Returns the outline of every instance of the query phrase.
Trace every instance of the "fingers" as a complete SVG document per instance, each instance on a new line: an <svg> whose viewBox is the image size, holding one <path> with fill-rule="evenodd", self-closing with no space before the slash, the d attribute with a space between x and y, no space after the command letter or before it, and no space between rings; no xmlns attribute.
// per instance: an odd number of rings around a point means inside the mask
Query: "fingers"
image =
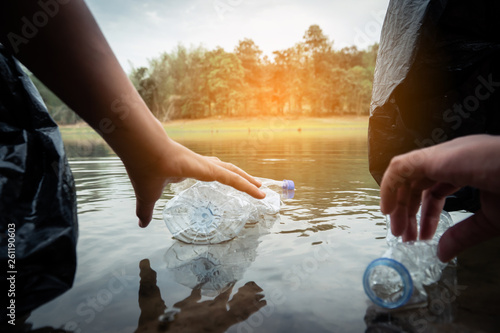
<svg viewBox="0 0 500 333"><path fill-rule="evenodd" d="M207 157L199 155L203 162L199 166L200 168L195 171L193 177L199 180L206 181L217 181L221 183L232 187L238 190L246 193L258 199L263 199L266 194L257 188L261 186L261 183L244 171L233 164L222 161L216 157Z"/></svg>
<svg viewBox="0 0 500 333"><path fill-rule="evenodd" d="M139 219L138 225L142 228L143 228L147 227L152 219L153 212L155 203L155 201L147 201L137 198L136 203L136 214Z"/></svg>
<svg viewBox="0 0 500 333"><path fill-rule="evenodd" d="M391 162L384 175L381 186L381 209L384 214L390 214L391 220L391 231L396 236L402 236L403 241L409 241L417 239L417 225L416 214L420 206L423 191L436 183L425 176L426 159L429 154L419 151L415 151L395 157Z"/></svg>
<svg viewBox="0 0 500 333"><path fill-rule="evenodd" d="M223 162L215 157L204 157L173 141L169 141L169 145L168 154L166 153L156 162L139 169L129 168L127 170L136 194L136 214L139 219L138 223L140 227L146 227L152 219L155 202L159 199L166 183L179 181L184 178L193 178L204 181L216 181L231 186L256 198L261 199L265 197L265 193L259 190L261 183L239 168L230 163Z"/></svg>
<svg viewBox="0 0 500 333"><path fill-rule="evenodd" d="M381 187L381 209L384 214L389 214L396 210L400 211L404 209L409 199L408 177L414 174L414 170L408 163L407 154L393 158L383 177Z"/></svg>
<svg viewBox="0 0 500 333"><path fill-rule="evenodd" d="M230 163L224 162L216 157L208 157L200 155L175 142L174 143L184 157L179 164L181 166L174 172L180 176L193 178L204 181L217 181L223 184L231 186L256 198L261 199L265 197L265 193L259 190L261 183L241 169Z"/></svg>
<svg viewBox="0 0 500 333"><path fill-rule="evenodd" d="M440 240L438 248L438 256L441 261L446 262L452 259L464 250L489 239L500 236L500 229L485 217L482 211L478 211L477 213L448 229L443 235Z"/></svg>
<svg viewBox="0 0 500 333"><path fill-rule="evenodd" d="M211 178L221 183L232 187L238 190L246 193L257 199L262 199L266 196L265 193L258 189L257 184L251 183L247 179L235 172L227 168L230 163L226 163L225 168L219 164L213 164L212 167ZM243 174L244 172L237 167L233 166L235 168L228 167L234 170L234 168L239 169ZM258 182L258 183L260 187L260 182ZM253 177L247 176L251 178Z"/></svg>
<svg viewBox="0 0 500 333"><path fill-rule="evenodd" d="M399 203L398 192L401 187L406 186L414 192L422 191L427 188L432 186L436 182L427 177L426 173L430 162L432 158L430 151L433 147L425 149L416 150L409 153L397 156L393 158L384 174L381 185L381 209L384 214L390 214L396 207ZM406 200L410 200L409 196Z"/></svg>
<svg viewBox="0 0 500 333"><path fill-rule="evenodd" d="M402 236L404 241L416 240L417 234L417 227L416 214L420 206L422 189L418 188L415 188L407 182L401 184L397 190L396 198L394 204L392 213L390 214L391 218L391 231L396 236Z"/></svg>
<svg viewBox="0 0 500 333"><path fill-rule="evenodd" d="M447 196L457 191L459 189L451 184L443 183L438 183L423 192L420 226L420 239L426 240L432 238L435 232L440 219L440 216Z"/></svg>
<svg viewBox="0 0 500 333"><path fill-rule="evenodd" d="M400 236L404 233L407 228L408 224L408 213L407 211L410 193L408 186L405 185L400 187L397 192L396 197L396 205L390 215L391 219L391 232L396 236Z"/></svg>
<svg viewBox="0 0 500 333"><path fill-rule="evenodd" d="M396 209L397 203L398 193L398 189L404 184L405 180L404 178L400 178L396 175L391 172L391 165L384 175L381 185L381 209L382 213L386 214L390 214Z"/></svg>
<svg viewBox="0 0 500 333"><path fill-rule="evenodd" d="M417 224L416 215L420 206L421 200L421 190L414 191L416 190L410 190L408 206L407 207L407 224L406 229L402 235L403 241L409 241L416 240L417 236Z"/></svg>
<svg viewBox="0 0 500 333"><path fill-rule="evenodd" d="M390 214L391 218L391 232L396 236L402 236L403 241L409 241L417 239L417 227L416 214L419 208L421 200L421 190L412 188L412 187L406 184L398 189L396 205L394 211Z"/></svg>
<svg viewBox="0 0 500 333"><path fill-rule="evenodd" d="M258 187L262 186L261 182L256 179L238 167L234 165L231 163L224 162L219 159L220 158L214 157L209 157L210 160L211 158L212 163L214 163L232 172L237 174L245 179L254 185Z"/></svg>

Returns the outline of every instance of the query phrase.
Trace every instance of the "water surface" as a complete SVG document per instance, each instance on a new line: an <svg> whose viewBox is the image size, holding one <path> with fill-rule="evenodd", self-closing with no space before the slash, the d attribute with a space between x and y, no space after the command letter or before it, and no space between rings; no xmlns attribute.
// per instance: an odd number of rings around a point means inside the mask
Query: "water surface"
<svg viewBox="0 0 500 333"><path fill-rule="evenodd" d="M478 292L474 265L458 269L465 278L457 280L456 267L448 271L442 283L444 290L436 286L434 308L389 314L374 308L363 292L361 278L368 263L385 251L385 217L379 211L379 188L368 172L366 139L365 132L294 132L280 133L256 131L237 135L217 133L196 140L187 135L178 140L198 153L215 156L238 165L250 173L260 177L294 180L297 188L294 198L286 201L278 218L247 226L238 239L216 246L196 246L186 245L172 239L161 217L161 210L172 193L167 189L156 207L154 219L148 228L140 229L137 224L133 191L121 162L106 146L98 142L66 142L77 187L79 220L78 265L74 286L63 295L34 311L28 320L35 328L48 326L78 332L199 331L203 328L219 332L360 332L392 327L418 332L439 331L443 326L451 331L487 331L495 325L499 307L490 296L498 294L498 270L488 273L491 278L482 284L490 287ZM485 306L466 303L478 297Z"/></svg>

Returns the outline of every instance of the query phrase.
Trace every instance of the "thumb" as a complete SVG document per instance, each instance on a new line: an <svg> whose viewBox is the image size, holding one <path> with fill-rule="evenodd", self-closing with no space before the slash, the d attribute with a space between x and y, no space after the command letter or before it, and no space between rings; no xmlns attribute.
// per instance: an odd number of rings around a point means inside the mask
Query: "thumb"
<svg viewBox="0 0 500 333"><path fill-rule="evenodd" d="M142 228L143 228L147 227L152 219L153 212L155 203L155 201L146 201L139 198L137 198L136 203L136 214L139 219L138 225Z"/></svg>
<svg viewBox="0 0 500 333"><path fill-rule="evenodd" d="M443 234L439 242L438 249L438 257L443 262L447 262L457 256L460 252L489 239L496 237L500 235L500 230L485 216L481 210L473 215L451 227Z"/></svg>
<svg viewBox="0 0 500 333"><path fill-rule="evenodd" d="M152 219L154 207L156 202L161 196L166 183L164 179L159 179L158 177L130 176L131 181L134 189L136 200L136 214L139 219L138 225L143 228L147 227Z"/></svg>

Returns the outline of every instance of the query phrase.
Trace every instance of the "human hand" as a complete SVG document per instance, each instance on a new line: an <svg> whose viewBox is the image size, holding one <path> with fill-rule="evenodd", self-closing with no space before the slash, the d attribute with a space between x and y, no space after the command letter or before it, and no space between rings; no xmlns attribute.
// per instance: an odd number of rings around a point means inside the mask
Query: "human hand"
<svg viewBox="0 0 500 333"><path fill-rule="evenodd" d="M168 137L159 121L155 118L121 67L86 4L84 0L75 0L60 6L58 14L52 18L49 24L38 32L36 38L32 39L18 50L12 50L21 61L40 79L101 135L123 161L133 185L137 199L137 214L140 226L145 227L151 221L154 204L159 198L166 183L188 177L209 181L215 180L245 192L257 198L262 198L266 195L257 188L261 184L237 167L214 158L203 157L176 143ZM40 10L38 2L25 0L2 4L1 16L0 23L0 40L6 46L12 46L5 37L12 31L22 31L23 17L32 17Z"/></svg>
<svg viewBox="0 0 500 333"><path fill-rule="evenodd" d="M163 148L163 152L157 161L143 165L136 160L128 161L124 159L125 165L136 195L136 213L139 219L139 226L146 227L151 220L155 203L160 197L166 184L179 181L185 178L193 178L204 181L216 181L231 186L256 198L261 199L265 197L264 193L257 188L262 184L239 168L229 163L224 162L217 158L202 156L168 138L160 144Z"/></svg>
<svg viewBox="0 0 500 333"><path fill-rule="evenodd" d="M438 253L439 259L445 262L450 260L463 250L486 240L500 235L500 164L500 136L475 135L459 138L442 144L401 155L393 158L383 177L381 187L381 209L384 214L389 214L391 218L391 231L396 236L403 236L403 241L414 240L417 236L417 222L415 216L421 203L420 239L430 239L435 232L446 197L466 185L478 188L481 194L481 209L473 215L452 227L444 233L439 242Z"/></svg>

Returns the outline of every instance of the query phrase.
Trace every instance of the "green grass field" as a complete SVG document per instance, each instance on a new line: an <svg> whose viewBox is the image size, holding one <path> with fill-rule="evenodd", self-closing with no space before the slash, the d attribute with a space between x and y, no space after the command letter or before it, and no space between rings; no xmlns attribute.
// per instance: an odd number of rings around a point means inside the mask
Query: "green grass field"
<svg viewBox="0 0 500 333"><path fill-rule="evenodd" d="M288 135L295 133L302 135L343 135L354 134L359 135L366 132L368 127L368 117L362 117L346 116L344 117L314 118L249 118L242 119L238 118L218 119L213 118L194 120L180 120L164 123L164 127L169 135L174 139L180 139L184 138L195 139L205 139L211 137L230 138L236 136L244 136L250 133L271 131L277 135L283 134ZM100 136L91 128L85 124L79 124L81 125L61 126L61 133L65 141L82 140L101 140Z"/></svg>

